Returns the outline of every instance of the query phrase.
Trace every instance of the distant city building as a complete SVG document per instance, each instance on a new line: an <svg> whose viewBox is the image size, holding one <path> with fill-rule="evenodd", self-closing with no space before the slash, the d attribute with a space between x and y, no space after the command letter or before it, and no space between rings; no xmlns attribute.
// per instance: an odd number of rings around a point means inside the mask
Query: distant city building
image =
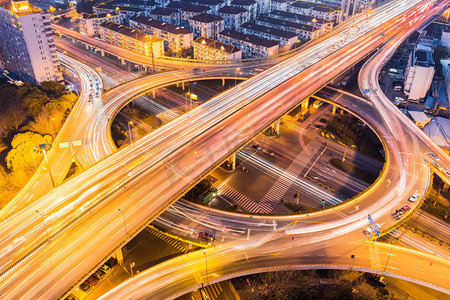
<svg viewBox="0 0 450 300"><path fill-rule="evenodd" d="M342 21L343 17L343 11L341 7L309 2L303 1L297 1L289 5L289 11L296 13L317 17L323 18L330 21L334 21L337 25Z"/></svg>
<svg viewBox="0 0 450 300"><path fill-rule="evenodd" d="M291 49L297 41L299 36L294 32L277 29L271 27L255 24L257 23L244 23L239 27L239 31L248 34L256 35L262 38L278 41L281 47L287 47L287 49Z"/></svg>
<svg viewBox="0 0 450 300"><path fill-rule="evenodd" d="M322 4L330 6L340 7L343 11L343 19L341 20L344 20L355 13L355 9L358 5L358 0L312 0L310 1L318 4ZM372 0L369 1L373 4ZM363 0L361 1L365 1L367 0Z"/></svg>
<svg viewBox="0 0 450 300"><path fill-rule="evenodd" d="M56 81L63 81L53 36L54 34L51 25L50 15L25 1L10 1L12 2L0 7L0 50L1 68L10 72L16 79L38 83L51 80Z"/></svg>
<svg viewBox="0 0 450 300"><path fill-rule="evenodd" d="M275 28L277 29L289 31L294 32L298 35L299 38L306 41L317 38L321 34L321 29L318 27L285 20L280 19L267 16L260 16L256 21L257 24Z"/></svg>
<svg viewBox="0 0 450 300"><path fill-rule="evenodd" d="M238 60L242 58L242 50L230 44L221 42L216 40L204 37L198 37L194 42L194 58L201 60L224 60L222 61Z"/></svg>
<svg viewBox="0 0 450 300"><path fill-rule="evenodd" d="M109 3L99 3L93 6L93 10L94 14L99 14L106 13L117 12L120 16L121 23L126 24L127 24L129 18L134 15L138 13L144 13L144 10L140 8L120 5L116 5Z"/></svg>
<svg viewBox="0 0 450 300"><path fill-rule="evenodd" d="M208 6L202 5L198 5L183 1L173 1L167 5L167 8L171 8L176 9L180 12L181 16L181 25L186 27L189 26L189 20L196 15L200 14L201 13L210 13L211 11L210 7Z"/></svg>
<svg viewBox="0 0 450 300"><path fill-rule="evenodd" d="M231 29L237 29L242 24L249 21L249 14L247 10L243 8L239 7L231 6L225 6L221 8L220 8L218 12L218 15L224 19L225 23L225 27Z"/></svg>
<svg viewBox="0 0 450 300"><path fill-rule="evenodd" d="M235 7L239 7L244 9L248 11L249 15L249 20L255 20L258 14L258 5L256 1L254 0L233 0L230 5Z"/></svg>
<svg viewBox="0 0 450 300"><path fill-rule="evenodd" d="M100 37L106 42L126 49L143 55L157 58L163 56L164 48L163 40L154 36L142 32L114 22L106 21L99 25Z"/></svg>
<svg viewBox="0 0 450 300"><path fill-rule="evenodd" d="M181 23L181 12L174 8L157 7L148 14L148 16L154 19L174 25L180 25Z"/></svg>
<svg viewBox="0 0 450 300"><path fill-rule="evenodd" d="M272 40L266 39L255 35L247 34L233 30L227 29L219 33L219 41L231 44L242 49L244 58L262 57L273 56L278 55L279 46L279 42Z"/></svg>
<svg viewBox="0 0 450 300"><path fill-rule="evenodd" d="M190 30L170 24L143 16L132 16L129 21L131 28L139 30L153 35L163 40L164 44L166 50L170 50L176 53L180 53L183 49L187 49L193 47L193 34Z"/></svg>
<svg viewBox="0 0 450 300"><path fill-rule="evenodd" d="M222 17L209 14L203 13L190 18L190 25L194 33L194 37L201 37L199 36L206 37L212 39L217 39L218 35L220 31L224 30L225 23Z"/></svg>
<svg viewBox="0 0 450 300"><path fill-rule="evenodd" d="M269 11L276 10L282 10L287 11L289 8L290 4L296 1L297 0L270 0L269 7Z"/></svg>
<svg viewBox="0 0 450 300"><path fill-rule="evenodd" d="M226 5L227 1L226 3L224 0L185 0L194 4L203 5L209 6L212 14L217 14L218 10L222 7Z"/></svg>
<svg viewBox="0 0 450 300"><path fill-rule="evenodd" d="M99 32L98 25L105 21L109 21L113 22L120 23L120 15L116 11L111 12L98 14L93 14L81 13L79 20L79 27L81 32L89 36L98 36Z"/></svg>
<svg viewBox="0 0 450 300"><path fill-rule="evenodd" d="M257 2L258 7L258 11L257 15L266 14L270 11L270 0L256 0Z"/></svg>
<svg viewBox="0 0 450 300"><path fill-rule="evenodd" d="M124 6L138 8L144 11L147 13L158 6L156 2L152 0L146 1L148 0L113 0L106 3L113 5Z"/></svg>
<svg viewBox="0 0 450 300"><path fill-rule="evenodd" d="M308 25L320 27L321 29L321 33L325 33L332 30L334 22L327 20L323 18L294 13L285 11L275 10L269 13L268 16L276 18L286 20Z"/></svg>

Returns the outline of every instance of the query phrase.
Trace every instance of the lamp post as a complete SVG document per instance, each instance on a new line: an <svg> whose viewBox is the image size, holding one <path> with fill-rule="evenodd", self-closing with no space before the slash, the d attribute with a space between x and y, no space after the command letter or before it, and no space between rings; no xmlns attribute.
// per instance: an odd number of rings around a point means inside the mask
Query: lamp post
<svg viewBox="0 0 450 300"><path fill-rule="evenodd" d="M56 120L54 119L56 118L53 118L49 120L49 122L53 138L54 141L55 139L55 133L52 125L52 121Z"/></svg>
<svg viewBox="0 0 450 300"><path fill-rule="evenodd" d="M206 281L206 286L208 283L208 279L207 264L207 257L205 251L203 251L203 253L205 257L205 265Z"/></svg>
<svg viewBox="0 0 450 300"><path fill-rule="evenodd" d="M236 72L239 72L240 70L240 68L236 68L235 70L235 88L237 84L237 77L236 79L237 76Z"/></svg>
<svg viewBox="0 0 450 300"><path fill-rule="evenodd" d="M129 235L127 228L127 226L125 216L123 211L119 208L118 207L118 211L122 213L124 223L124 227L127 235Z"/></svg>
<svg viewBox="0 0 450 300"><path fill-rule="evenodd" d="M45 160L47 164L50 178L52 183L53 188L56 186L53 178L47 156L46 151L50 150L52 146L48 144L41 144L34 148L34 151L38 153L42 152L44 155ZM45 171L45 168L44 169Z"/></svg>
<svg viewBox="0 0 450 300"><path fill-rule="evenodd" d="M135 267L135 262L131 262L130 264L131 276L134 284L135 284L133 270L134 265Z"/></svg>
<svg viewBox="0 0 450 300"><path fill-rule="evenodd" d="M42 217L43 226L45 229L47 236L47 238L50 242L50 238L47 227L45 225L45 216L37 210L34 211Z"/></svg>
<svg viewBox="0 0 450 300"><path fill-rule="evenodd" d="M32 156L36 171L37 171L37 165L33 152L31 148L30 147L30 151Z"/></svg>
<svg viewBox="0 0 450 300"><path fill-rule="evenodd" d="M131 132L130 125L133 125L133 123L134 122L130 121L128 123L128 128L130 140L130 143L134 142L132 140L132 136Z"/></svg>
<svg viewBox="0 0 450 300"><path fill-rule="evenodd" d="M345 158L348 146L349 145L346 145L344 153L342 160L342 162L345 162Z"/></svg>

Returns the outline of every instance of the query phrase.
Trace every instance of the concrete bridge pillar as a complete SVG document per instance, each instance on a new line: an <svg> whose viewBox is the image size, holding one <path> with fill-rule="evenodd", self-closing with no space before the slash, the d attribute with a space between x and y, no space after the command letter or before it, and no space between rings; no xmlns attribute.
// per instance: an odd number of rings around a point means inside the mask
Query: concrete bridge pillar
<svg viewBox="0 0 450 300"><path fill-rule="evenodd" d="M124 58L120 58L121 63L122 65L126 65L126 62Z"/></svg>
<svg viewBox="0 0 450 300"><path fill-rule="evenodd" d="M115 259L117 260L118 264L122 265L124 260L123 255L122 248L121 248L117 250L114 255Z"/></svg>
<svg viewBox="0 0 450 300"><path fill-rule="evenodd" d="M222 78L222 86L225 86L225 78Z"/></svg>
<svg viewBox="0 0 450 300"><path fill-rule="evenodd" d="M141 68L141 72L145 74L147 74L147 67L144 65L142 65Z"/></svg>
<svg viewBox="0 0 450 300"><path fill-rule="evenodd" d="M309 104L309 97L307 98L302 102L301 107L301 113L306 112L308 110Z"/></svg>
<svg viewBox="0 0 450 300"><path fill-rule="evenodd" d="M72 39L72 43L75 43L76 41L73 37Z"/></svg>
<svg viewBox="0 0 450 300"><path fill-rule="evenodd" d="M336 113L336 107L337 109L336 105L333 105L332 112L333 115L337 114Z"/></svg>
<svg viewBox="0 0 450 300"><path fill-rule="evenodd" d="M236 153L233 153L227 160L228 165L229 163L229 169L227 170L234 170L236 167Z"/></svg>
<svg viewBox="0 0 450 300"><path fill-rule="evenodd" d="M273 133L274 131L275 135L278 135L280 130L280 123L281 119L278 119L277 121L273 123L271 127L273 128Z"/></svg>
<svg viewBox="0 0 450 300"><path fill-rule="evenodd" d="M90 49L89 48L89 46L86 42L85 45L86 50Z"/></svg>
<svg viewBox="0 0 450 300"><path fill-rule="evenodd" d="M182 89L184 92L185 88L185 82L184 81L180 84L182 84Z"/></svg>
<svg viewBox="0 0 450 300"><path fill-rule="evenodd" d="M152 92L152 96L154 100L156 96L155 95L155 91L153 88Z"/></svg>
<svg viewBox="0 0 450 300"><path fill-rule="evenodd" d="M101 56L104 57L105 55L105 54L104 50L100 50Z"/></svg>

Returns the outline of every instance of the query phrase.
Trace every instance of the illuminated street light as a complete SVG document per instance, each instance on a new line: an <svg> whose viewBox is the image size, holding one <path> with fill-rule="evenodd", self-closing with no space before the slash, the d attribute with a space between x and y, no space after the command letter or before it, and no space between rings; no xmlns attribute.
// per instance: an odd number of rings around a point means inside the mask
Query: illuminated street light
<svg viewBox="0 0 450 300"><path fill-rule="evenodd" d="M123 211L119 208L118 207L118 211L122 213L124 222L124 227L127 235L129 235L127 228L127 226L125 216Z"/></svg>
<svg viewBox="0 0 450 300"><path fill-rule="evenodd" d="M34 151L37 153L41 153L41 151L44 155L45 160L47 164L50 178L52 183L53 188L56 186L53 178L48 160L46 152L52 148L52 146L48 144L40 144L34 148ZM44 169L45 170L46 170L45 166Z"/></svg>
<svg viewBox="0 0 450 300"><path fill-rule="evenodd" d="M130 143L134 142L132 140L132 136L131 132L130 125L133 125L133 123L134 122L130 121L128 123L128 130L130 139Z"/></svg>

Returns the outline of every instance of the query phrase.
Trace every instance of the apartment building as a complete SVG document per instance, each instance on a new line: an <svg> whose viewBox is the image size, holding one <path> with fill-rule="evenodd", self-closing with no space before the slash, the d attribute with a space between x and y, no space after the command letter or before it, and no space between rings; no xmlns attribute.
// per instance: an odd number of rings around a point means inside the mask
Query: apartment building
<svg viewBox="0 0 450 300"><path fill-rule="evenodd" d="M156 58L161 57L164 52L164 47L163 40L152 35L146 34L144 32L116 23L108 21L99 24L100 38L106 42L140 54L151 57L152 55Z"/></svg>
<svg viewBox="0 0 450 300"><path fill-rule="evenodd" d="M223 18L219 16L203 13L190 18L190 25L193 31L195 38L200 36L205 37L212 39L217 39L218 33L225 29L225 23Z"/></svg>
<svg viewBox="0 0 450 300"><path fill-rule="evenodd" d="M198 37L194 42L194 58L201 60L220 60L225 61L238 60L242 58L242 50L230 44L221 42L216 40L204 37Z"/></svg>
<svg viewBox="0 0 450 300"><path fill-rule="evenodd" d="M248 17L250 21L255 20L258 14L258 5L256 1L254 0L234 0L229 4L232 6L242 8L248 11L249 17Z"/></svg>
<svg viewBox="0 0 450 300"><path fill-rule="evenodd" d="M98 25L105 21L109 21L117 23L120 23L120 14L114 11L112 12L98 14L94 14L82 13L79 19L79 24L80 32L85 34L89 36L99 36L99 30Z"/></svg>
<svg viewBox="0 0 450 300"><path fill-rule="evenodd" d="M279 46L279 42L272 40L266 39L255 35L247 34L233 30L227 29L219 33L219 41L231 44L243 50L243 58L250 58L261 57L274 56L278 54Z"/></svg>
<svg viewBox="0 0 450 300"><path fill-rule="evenodd" d="M278 10L274 10L267 14L271 17L280 19L287 20L303 24L314 26L318 26L321 30L321 34L332 30L334 22L327 20L323 18L294 13L285 11Z"/></svg>
<svg viewBox="0 0 450 300"><path fill-rule="evenodd" d="M288 10L289 6L296 0L270 0L269 5L269 9L270 11L275 10Z"/></svg>
<svg viewBox="0 0 450 300"><path fill-rule="evenodd" d="M224 19L225 23L225 27L229 29L233 29L237 30L241 24L242 24L249 21L249 14L247 10L243 8L239 7L231 6L225 6L221 8L220 8L218 12L218 15Z"/></svg>
<svg viewBox="0 0 450 300"><path fill-rule="evenodd" d="M108 13L115 12L119 14L120 18L120 22L123 24L128 24L128 19L132 16L139 13L144 14L145 12L143 9L135 7L119 5L115 5L111 3L107 2L108 3L99 3L93 6L93 13L96 14Z"/></svg>
<svg viewBox="0 0 450 300"><path fill-rule="evenodd" d="M210 13L211 11L210 7L208 6L202 5L198 5L183 1L172 1L165 7L176 9L180 12L181 16L181 25L187 27L189 26L189 20L196 15L200 14L201 13Z"/></svg>
<svg viewBox="0 0 450 300"><path fill-rule="evenodd" d="M160 21L149 18L141 15L131 17L129 21L130 27L152 35L163 40L165 50L170 50L176 53L180 53L183 49L187 49L193 46L193 34L190 30L177 26Z"/></svg>
<svg viewBox="0 0 450 300"><path fill-rule="evenodd" d="M256 21L257 24L275 28L278 29L295 32L299 36L297 37L305 41L317 38L321 34L321 29L318 27L294 22L271 17L267 16L260 16Z"/></svg>
<svg viewBox="0 0 450 300"><path fill-rule="evenodd" d="M281 47L287 48L286 50L291 49L298 40L298 35L294 32L277 29L270 27L257 24L253 22L243 23L239 28L239 31L243 33L248 34L255 35L266 39L278 41Z"/></svg>
<svg viewBox="0 0 450 300"><path fill-rule="evenodd" d="M43 81L63 81L53 36L54 34L51 25L50 15L44 12L39 8L29 4L28 1L12 1L0 7L0 35L1 39L0 46L0 67L4 70L8 70L15 79L32 82L39 83Z"/></svg>
<svg viewBox="0 0 450 300"><path fill-rule="evenodd" d="M292 12L310 16L323 18L330 21L334 21L337 25L342 21L343 17L343 10L341 7L309 2L305 1L297 1L289 5L289 11Z"/></svg>
<svg viewBox="0 0 450 300"><path fill-rule="evenodd" d="M149 17L166 23L179 26L180 24L181 26L181 14L179 10L174 8L161 7L157 7L148 14Z"/></svg>

